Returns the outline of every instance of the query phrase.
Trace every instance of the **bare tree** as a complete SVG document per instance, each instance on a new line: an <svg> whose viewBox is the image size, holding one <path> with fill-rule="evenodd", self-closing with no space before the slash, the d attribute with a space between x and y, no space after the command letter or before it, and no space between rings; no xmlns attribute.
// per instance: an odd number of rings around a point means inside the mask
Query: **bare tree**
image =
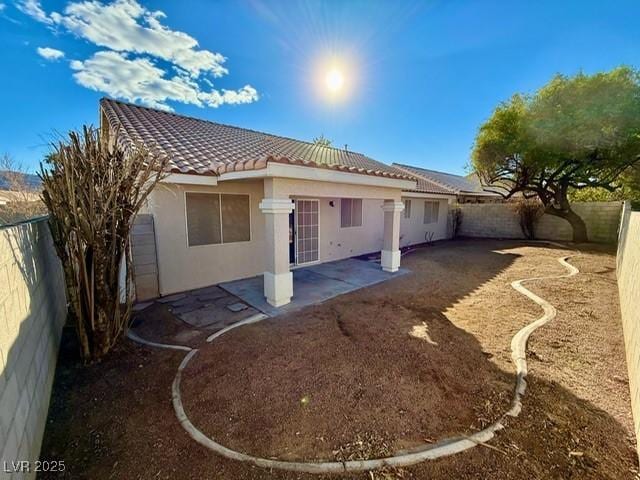
<svg viewBox="0 0 640 480"><path fill-rule="evenodd" d="M148 195L165 174L167 159L153 154L141 145L124 145L116 135L110 136L91 127L84 127L83 132L71 132L68 139L53 146L53 150L41 167L40 176L43 182L43 199L50 212L49 225L57 252L64 269L70 319L75 323L82 357L87 362L99 359L106 354L126 327L131 313L132 293L132 263L129 245L132 222Z"/></svg>
<svg viewBox="0 0 640 480"><path fill-rule="evenodd" d="M22 164L15 161L7 152L0 157L0 177L3 181L0 187L2 200L0 207L0 225L15 223L46 214L46 209L39 195L39 188L27 180L29 176L26 170Z"/></svg>
<svg viewBox="0 0 640 480"><path fill-rule="evenodd" d="M332 145L332 141L324 136L322 133L319 137L315 137L313 140L313 144L316 145L325 147L329 147Z"/></svg>

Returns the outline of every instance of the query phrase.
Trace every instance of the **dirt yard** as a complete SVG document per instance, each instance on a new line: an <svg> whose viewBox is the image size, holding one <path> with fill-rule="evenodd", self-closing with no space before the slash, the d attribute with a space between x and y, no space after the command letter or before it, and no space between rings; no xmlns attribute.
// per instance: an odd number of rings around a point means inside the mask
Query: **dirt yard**
<svg viewBox="0 0 640 480"><path fill-rule="evenodd" d="M613 254L594 247L572 251L518 242L473 240L439 243L404 256L403 263L412 273L291 314L233 330L210 345L203 342L205 332L187 335L200 349L183 374L182 391L185 410L197 428L228 447L255 455L286 460L339 460L379 457L453 435L469 435L497 418L509 407L514 385L514 368L510 356L510 339L520 328L539 317L542 310L508 285L515 279L566 273L556 259L566 254L580 271L574 278L534 281L526 286L558 307L558 317L533 335L529 343L529 376L523 411L491 442L455 456L402 469L339 476L331 478L498 478L502 479L585 478L633 479L639 469L635 452ZM261 469L221 458L193 441L177 422L171 403L171 383L184 353L144 347L125 339L100 365L79 366L71 333L64 336L41 458L66 460L66 478L186 479L330 478ZM189 328L158 307L145 310L137 321L137 332L150 340L162 341Z"/></svg>

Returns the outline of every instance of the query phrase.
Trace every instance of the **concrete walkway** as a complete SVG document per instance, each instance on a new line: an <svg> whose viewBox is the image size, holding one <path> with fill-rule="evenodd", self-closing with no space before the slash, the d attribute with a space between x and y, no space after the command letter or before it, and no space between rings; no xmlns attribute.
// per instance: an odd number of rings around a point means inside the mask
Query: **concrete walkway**
<svg viewBox="0 0 640 480"><path fill-rule="evenodd" d="M220 284L219 286L258 310L272 317L280 314L298 310L309 305L320 303L334 297L408 273L407 269L401 269L394 273L384 272L378 263L351 258L343 260L300 268L293 270L294 295L290 304L277 308L267 303L264 296L263 277L259 276Z"/></svg>

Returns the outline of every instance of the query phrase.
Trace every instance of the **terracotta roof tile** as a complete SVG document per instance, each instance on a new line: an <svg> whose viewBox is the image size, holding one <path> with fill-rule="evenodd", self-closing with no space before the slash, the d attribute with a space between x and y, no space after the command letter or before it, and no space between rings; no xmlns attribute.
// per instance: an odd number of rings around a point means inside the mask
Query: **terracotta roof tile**
<svg viewBox="0 0 640 480"><path fill-rule="evenodd" d="M170 171L181 173L219 175L227 172L262 169L266 167L268 162L274 162L328 168L349 172L401 179L412 179L411 175L372 159L362 154L337 148L319 146L311 143L226 125L117 101L112 99L103 98L99 103L111 128L119 128L125 142L140 142L149 148L157 149L170 157Z"/></svg>
<svg viewBox="0 0 640 480"><path fill-rule="evenodd" d="M417 187L414 191L422 193L430 193L454 195L457 193L452 189L435 182L427 178L421 174L420 169L400 164L394 163L392 166L396 168L403 173L412 175L417 182Z"/></svg>
<svg viewBox="0 0 640 480"><path fill-rule="evenodd" d="M500 195L486 190L485 190L479 182L476 183L462 176L417 167L395 163L392 165L405 173L413 175L417 181L418 191L431 193L462 194L489 196Z"/></svg>

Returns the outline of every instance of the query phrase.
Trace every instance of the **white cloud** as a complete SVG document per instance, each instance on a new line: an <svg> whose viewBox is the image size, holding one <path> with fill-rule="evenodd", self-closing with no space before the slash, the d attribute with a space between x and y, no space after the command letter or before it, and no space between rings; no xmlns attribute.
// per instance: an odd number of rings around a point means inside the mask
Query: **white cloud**
<svg viewBox="0 0 640 480"><path fill-rule="evenodd" d="M38 47L37 52L39 55L47 60L55 61L60 59L64 57L64 52L60 50L48 47Z"/></svg>
<svg viewBox="0 0 640 480"><path fill-rule="evenodd" d="M210 73L217 78L228 73L223 64L225 60L223 55L206 50L198 49L198 42L186 33L172 30L162 24L161 20L166 17L162 11L151 11L141 5L134 0L117 0L110 4L103 4L96 1L86 1L67 4L63 15L54 12L50 17L55 24L61 25L74 34L95 44L115 51L147 54L170 62L189 72L193 76L197 76L202 72Z"/></svg>
<svg viewBox="0 0 640 480"><path fill-rule="evenodd" d="M0 3L0 13L5 10L6 6L6 4L2 3Z"/></svg>
<svg viewBox="0 0 640 480"><path fill-rule="evenodd" d="M21 11L39 21L46 24L52 24L53 22L47 15L42 8L39 0L23 0L19 2L18 1L17 6Z"/></svg>
<svg viewBox="0 0 640 480"><path fill-rule="evenodd" d="M199 105L216 107L224 103L236 104L253 102L258 99L257 91L248 85L238 90L215 90L209 78L219 78L229 73L224 64L226 59L222 54L199 48L197 40L184 32L173 30L162 23L166 16L162 11L151 11L134 0L116 0L107 4L96 0L84 0L68 3L62 13L54 12L47 14L38 0L22 0L18 5L21 10L35 19L56 29L63 29L100 47L108 49L96 53L90 58L72 62L71 66L75 70L74 77L81 85L119 97L157 107L168 108L165 102L169 100ZM165 69L157 61L165 62L170 65ZM178 75L168 76L168 71L175 71ZM117 71L116 64L125 71Z"/></svg>
<svg viewBox="0 0 640 480"><path fill-rule="evenodd" d="M129 101L142 103L146 105L171 111L166 102L170 100L201 106L217 107L225 103L230 104L250 103L258 99L257 91L248 85L238 90L219 90L202 91L196 81L189 77L178 74L170 78L165 78L165 71L157 67L149 58L128 58L127 54L111 51L99 51L90 58L84 61L73 60L70 67L75 70L74 77L79 84L88 88L104 92L114 97L123 98Z"/></svg>

